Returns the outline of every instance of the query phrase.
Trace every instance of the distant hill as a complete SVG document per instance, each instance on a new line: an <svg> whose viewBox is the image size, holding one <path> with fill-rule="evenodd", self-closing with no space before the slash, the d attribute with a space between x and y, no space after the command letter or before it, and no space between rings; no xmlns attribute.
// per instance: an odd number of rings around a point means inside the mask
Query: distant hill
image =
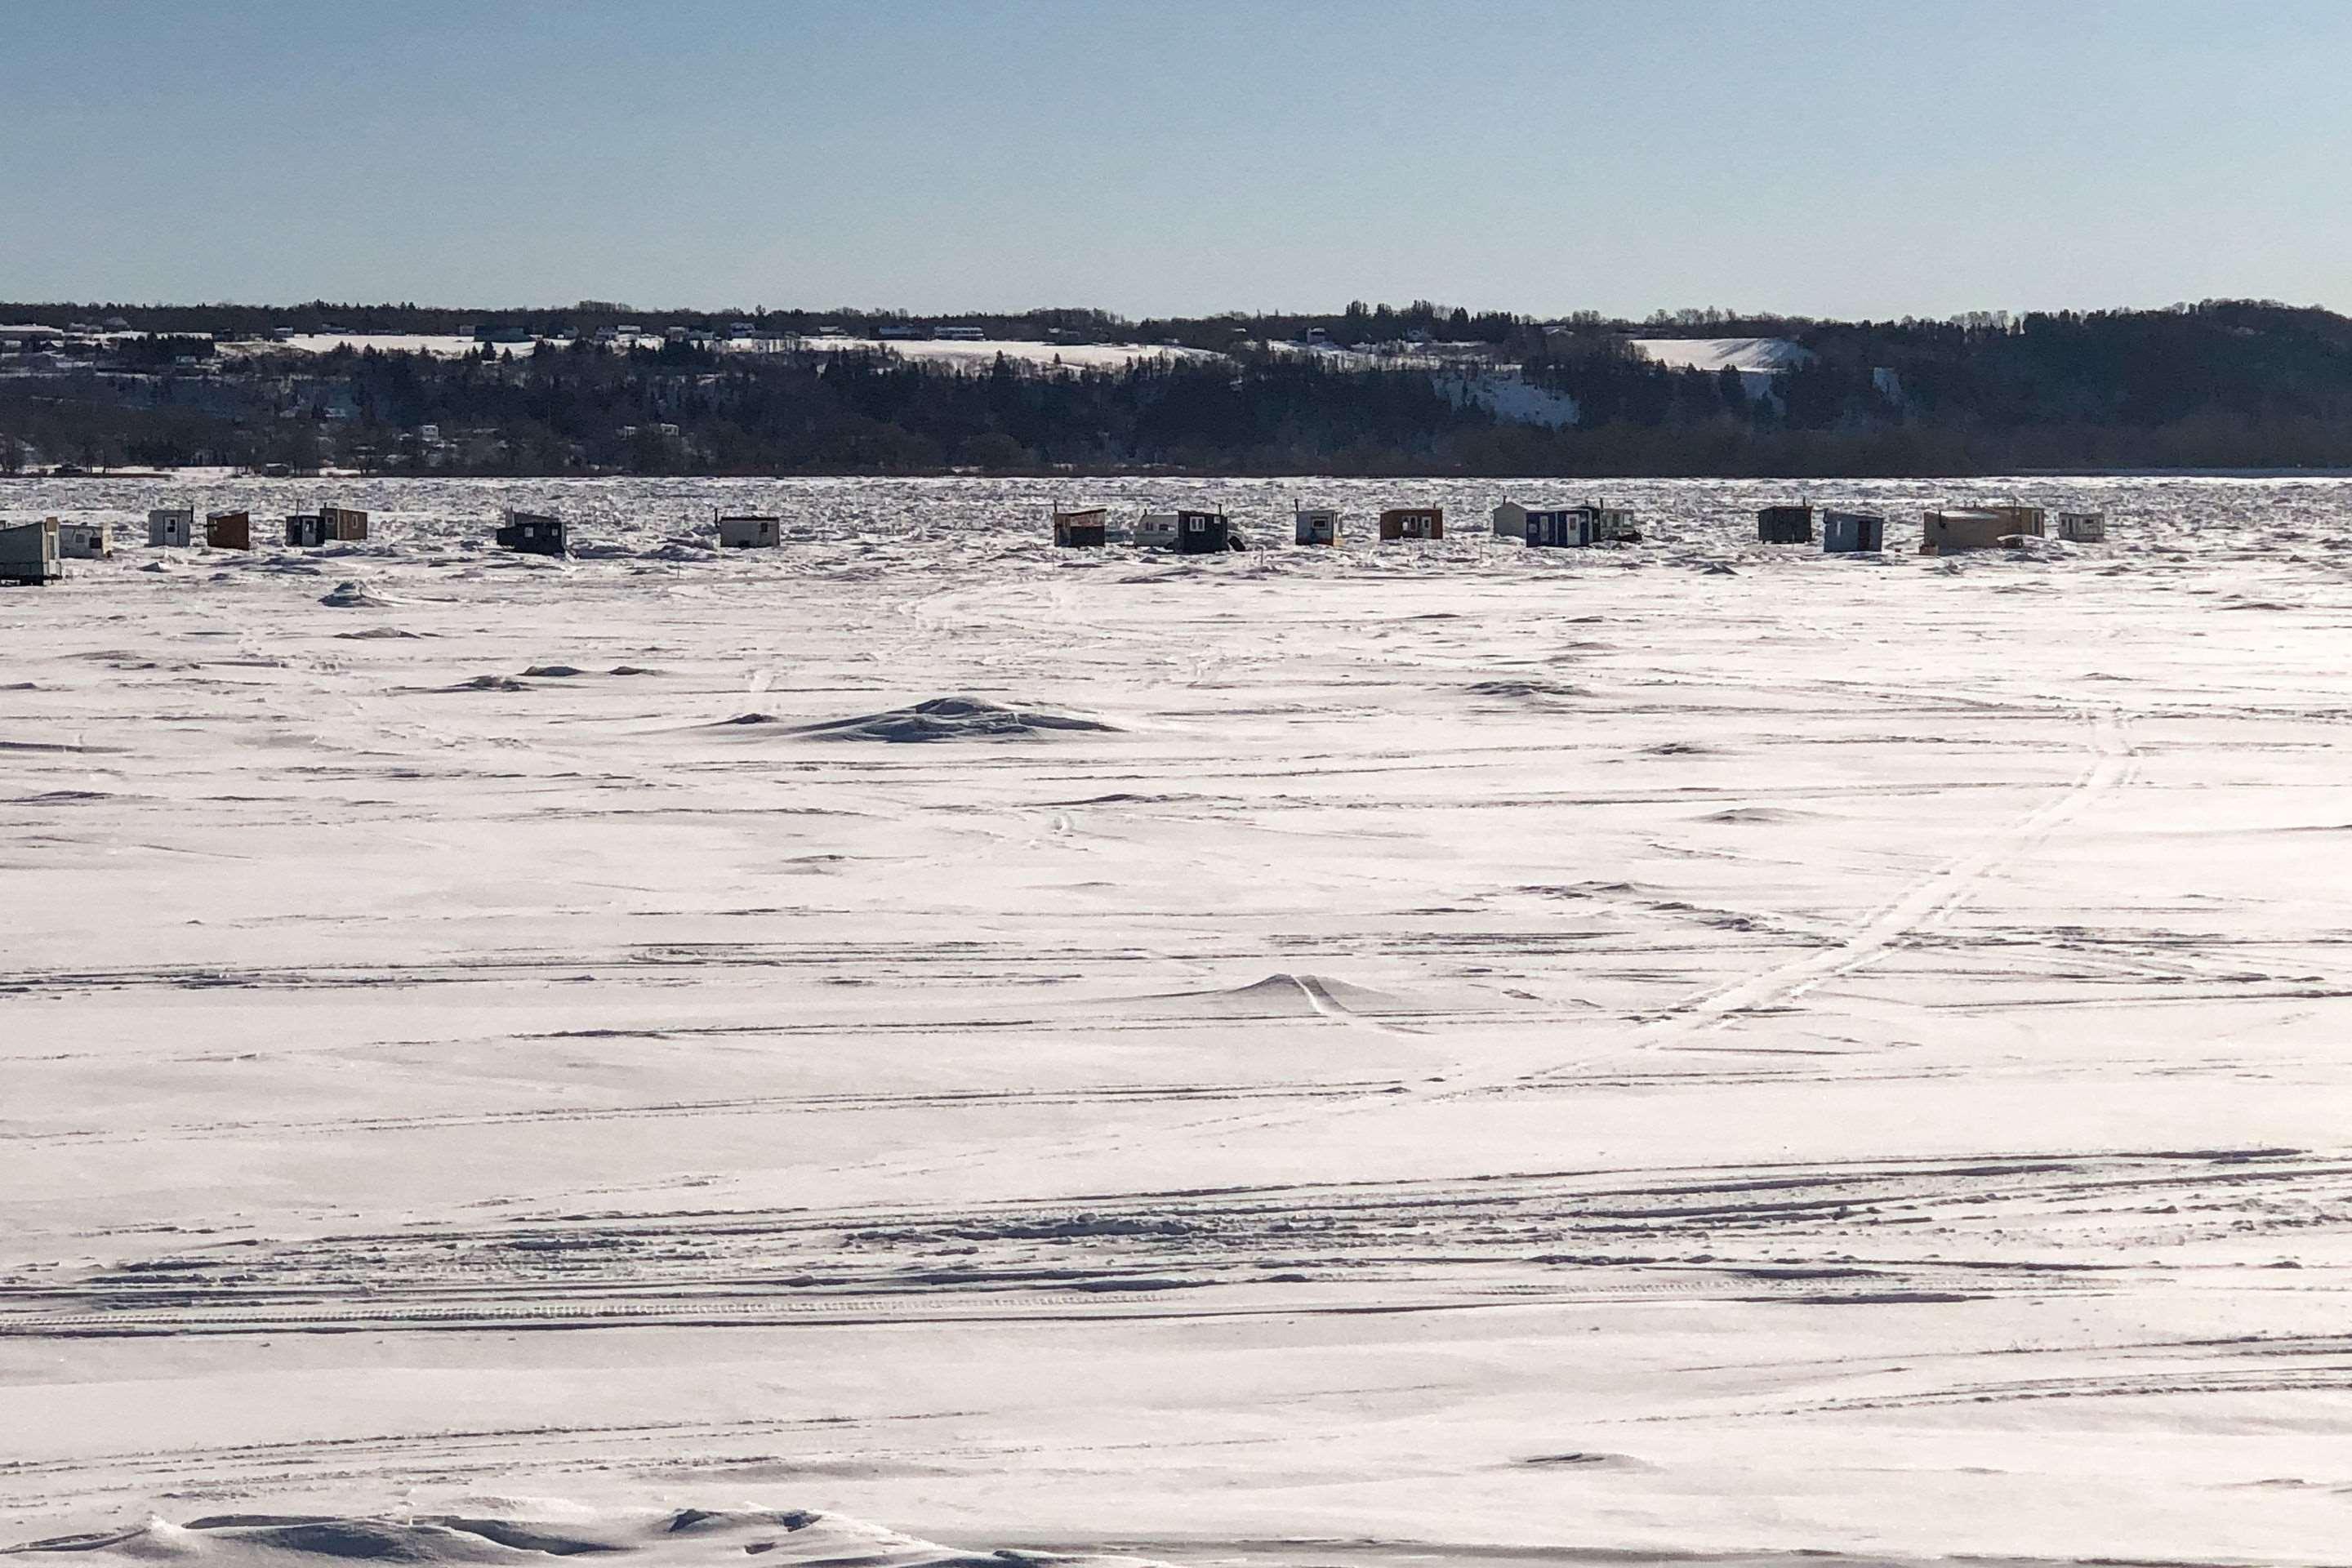
<svg viewBox="0 0 2352 1568"><path fill-rule="evenodd" d="M486 310L318 302L288 307L1 303L0 394L0 473L51 465L229 463L462 473L1055 471L1157 468L1225 472L1914 475L2074 468L2352 467L2352 320L2325 310L2252 300L2213 300L2160 310L1974 315L1945 321L1834 321L1692 310L1637 321L1358 304L1324 315L1238 315L1132 321L1082 309L934 319L873 311L643 311L596 300L564 309Z"/></svg>

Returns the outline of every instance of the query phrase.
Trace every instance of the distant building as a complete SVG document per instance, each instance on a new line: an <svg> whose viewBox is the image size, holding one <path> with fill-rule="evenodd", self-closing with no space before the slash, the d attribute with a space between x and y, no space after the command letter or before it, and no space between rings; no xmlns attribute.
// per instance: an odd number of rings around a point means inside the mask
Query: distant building
<svg viewBox="0 0 2352 1568"><path fill-rule="evenodd" d="M1525 542L1531 548L1580 548L1606 543L1638 542L1639 534L1629 511L1597 503L1581 506L1528 510L1527 514Z"/></svg>
<svg viewBox="0 0 2352 1568"><path fill-rule="evenodd" d="M218 549L245 551L252 549L249 514L245 511L208 513L205 522L205 542L208 546Z"/></svg>
<svg viewBox="0 0 2352 1568"><path fill-rule="evenodd" d="M502 513L503 524L495 532L496 542L501 547L514 552L560 556L567 552L566 524L559 516L508 509Z"/></svg>
<svg viewBox="0 0 2352 1568"><path fill-rule="evenodd" d="M1297 545L1328 546L1339 544L1339 518L1337 510L1328 508L1296 508L1294 511L1294 535Z"/></svg>
<svg viewBox="0 0 2352 1568"><path fill-rule="evenodd" d="M781 520L778 516L762 514L739 514L718 517L717 521L719 545L727 549L773 548L781 543Z"/></svg>
<svg viewBox="0 0 2352 1568"><path fill-rule="evenodd" d="M1055 510L1051 515L1054 542L1059 548L1100 548L1107 543L1108 513L1106 509L1096 508L1067 511Z"/></svg>
<svg viewBox="0 0 2352 1568"><path fill-rule="evenodd" d="M112 555L110 529L104 523L60 523L55 519L48 519L57 527L58 552L63 559L109 559Z"/></svg>
<svg viewBox="0 0 2352 1568"><path fill-rule="evenodd" d="M1444 536L1444 514L1443 508L1397 508L1384 510L1379 515L1379 538L1383 542L1408 540L1437 540Z"/></svg>
<svg viewBox="0 0 2352 1568"><path fill-rule="evenodd" d="M148 514L149 542L150 547L192 547L195 540L195 516L193 508L152 509Z"/></svg>
<svg viewBox="0 0 2352 1568"><path fill-rule="evenodd" d="M1885 520L1877 514L1825 510L1822 519L1822 550L1828 553L1862 553L1880 552L1885 548Z"/></svg>
<svg viewBox="0 0 2352 1568"><path fill-rule="evenodd" d="M57 520L49 519L36 522L0 527L0 581L26 585L44 585L61 577Z"/></svg>
<svg viewBox="0 0 2352 1568"><path fill-rule="evenodd" d="M1926 512L1920 553L1938 555L2009 546L2012 547L2024 537L2044 534L2044 509L2014 505L2005 505Z"/></svg>
<svg viewBox="0 0 2352 1568"><path fill-rule="evenodd" d="M983 341L987 335L984 329L976 325L958 324L940 326L932 335L940 340L955 341Z"/></svg>
<svg viewBox="0 0 2352 1568"><path fill-rule="evenodd" d="M2106 538L2106 526L2104 512L2084 512L2062 511L2058 517L2058 538L2074 542L2104 542Z"/></svg>
<svg viewBox="0 0 2352 1568"><path fill-rule="evenodd" d="M1770 505L1757 511L1759 542L1767 544L1809 544L1812 542L1814 509L1809 504Z"/></svg>
<svg viewBox="0 0 2352 1568"><path fill-rule="evenodd" d="M883 323L877 330L877 337L886 340L914 340L929 338L931 334L929 329L914 323Z"/></svg>

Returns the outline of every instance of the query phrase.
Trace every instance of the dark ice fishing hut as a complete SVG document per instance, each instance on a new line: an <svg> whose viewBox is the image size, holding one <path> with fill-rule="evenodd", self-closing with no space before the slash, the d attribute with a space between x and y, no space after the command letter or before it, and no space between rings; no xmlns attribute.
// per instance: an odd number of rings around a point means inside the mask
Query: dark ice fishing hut
<svg viewBox="0 0 2352 1568"><path fill-rule="evenodd" d="M1576 507L1530 510L1525 514L1525 542L1529 547L1576 548L1605 543L1639 542L1639 533L1630 511L1597 503Z"/></svg>
<svg viewBox="0 0 2352 1568"><path fill-rule="evenodd" d="M502 525L496 531L495 539L499 546L513 552L559 556L565 554L567 547L566 526L562 519L551 514L538 514L508 508L502 514Z"/></svg>
<svg viewBox="0 0 2352 1568"><path fill-rule="evenodd" d="M1759 542L1770 545L1809 544L1812 542L1814 509L1809 504L1785 504L1763 507L1757 513Z"/></svg>
<svg viewBox="0 0 2352 1568"><path fill-rule="evenodd" d="M1180 553L1211 553L1223 552L1232 548L1231 529L1228 518L1222 512L1201 510L1180 510L1176 515L1176 531L1172 548Z"/></svg>
<svg viewBox="0 0 2352 1568"><path fill-rule="evenodd" d="M58 523L52 518L41 521L0 527L0 582L29 585L44 585L61 577L58 539Z"/></svg>

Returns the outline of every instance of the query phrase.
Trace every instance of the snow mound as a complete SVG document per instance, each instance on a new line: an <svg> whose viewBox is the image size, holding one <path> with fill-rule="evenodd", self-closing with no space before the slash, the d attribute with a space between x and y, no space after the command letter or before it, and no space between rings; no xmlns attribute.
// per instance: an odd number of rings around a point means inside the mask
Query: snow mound
<svg viewBox="0 0 2352 1568"><path fill-rule="evenodd" d="M475 677L441 689L446 691L488 691L517 692L531 689L520 680L509 676L490 674Z"/></svg>
<svg viewBox="0 0 2352 1568"><path fill-rule="evenodd" d="M13 1549L26 1555L69 1552L101 1563L192 1561L234 1568L296 1568L364 1560L397 1563L513 1563L531 1556L627 1558L652 1568L740 1562L749 1555L782 1568L937 1568L1041 1562L1105 1568L1144 1564L1148 1560L1110 1555L1055 1555L1048 1561L1020 1552L961 1550L837 1514L758 1508L595 1510L546 1504L526 1510L500 1499L494 1513L410 1513L400 1516L226 1514L174 1524L158 1519L127 1531L53 1538Z"/></svg>
<svg viewBox="0 0 2352 1568"><path fill-rule="evenodd" d="M1185 1004L1187 1012L1212 1013L1250 1017L1300 1017L1400 1011L1408 1006L1402 997L1314 974L1277 972L1250 984L1231 988L1166 994L1143 999L1150 1002Z"/></svg>
<svg viewBox="0 0 2352 1568"><path fill-rule="evenodd" d="M381 626L333 635L343 640L380 640L417 639L423 635L394 626Z"/></svg>
<svg viewBox="0 0 2352 1568"><path fill-rule="evenodd" d="M320 604L331 607L346 608L355 607L367 608L393 607L398 602L377 595L363 581L347 579L319 599Z"/></svg>
<svg viewBox="0 0 2352 1568"><path fill-rule="evenodd" d="M1009 739L1052 732L1081 731L1117 732L1118 727L1102 721L1034 708L1007 706L980 699L952 696L931 699L908 707L837 720L792 726L791 732L820 739L906 742L980 739Z"/></svg>

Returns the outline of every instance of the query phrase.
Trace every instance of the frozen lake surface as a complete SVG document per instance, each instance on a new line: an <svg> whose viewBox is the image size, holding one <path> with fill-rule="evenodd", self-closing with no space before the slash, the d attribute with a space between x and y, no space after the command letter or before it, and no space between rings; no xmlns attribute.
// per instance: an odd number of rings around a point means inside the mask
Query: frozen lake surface
<svg viewBox="0 0 2352 1568"><path fill-rule="evenodd" d="M1736 483L794 481L37 481L0 486L5 516L118 521L118 554L46 591L1 591L0 1542L120 1529L101 1558L525 1560L556 1552L915 1568L1002 1547L1259 1565L1848 1556L2339 1562L2352 1489L2352 487L2333 480L1812 483L1815 501L1885 510L1906 552L1924 505L2008 500L2107 510L2113 543L1955 560L1839 560L1753 544L1752 510L1795 487ZM1277 548L1197 560L1046 547L1047 504L1222 504ZM241 555L143 548L148 506L251 507L257 535L324 500L374 513L367 544ZM1606 499L1634 509L1650 542L1624 551L1531 552L1484 531L1495 501ZM499 506L564 510L588 558L550 563L483 549ZM706 548L713 509L781 512L785 548L721 556ZM1377 507L1444 503L1456 535L1426 546L1370 543ZM1288 547L1290 500L1344 509L1344 549Z"/></svg>

